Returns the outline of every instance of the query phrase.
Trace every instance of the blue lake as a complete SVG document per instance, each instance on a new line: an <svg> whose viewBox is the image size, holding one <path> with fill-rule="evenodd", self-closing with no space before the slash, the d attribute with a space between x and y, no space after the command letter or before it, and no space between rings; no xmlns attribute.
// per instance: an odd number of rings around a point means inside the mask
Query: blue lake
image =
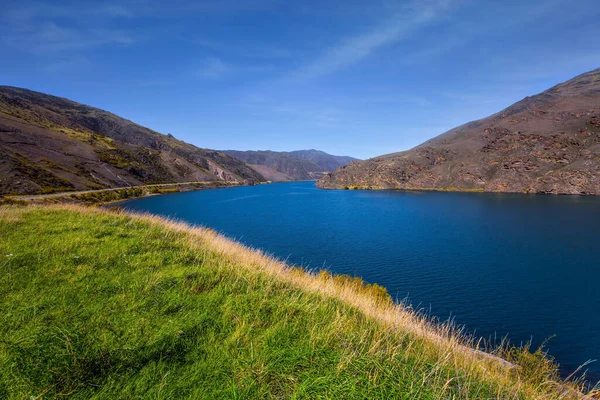
<svg viewBox="0 0 600 400"><path fill-rule="evenodd" d="M192 223L208 226L253 247L260 248L293 264L359 276L369 282L376 282L386 287L392 296L400 300L408 298L412 305L443 320L451 318L479 336L499 340L506 334L515 344L532 340L535 347L550 337L546 349L558 360L565 377L589 359L600 359L600 197L382 191L330 191L317 189L312 181L188 192L136 199L123 204L123 208L173 217ZM587 365L587 375L594 383L600 380L600 360Z"/></svg>

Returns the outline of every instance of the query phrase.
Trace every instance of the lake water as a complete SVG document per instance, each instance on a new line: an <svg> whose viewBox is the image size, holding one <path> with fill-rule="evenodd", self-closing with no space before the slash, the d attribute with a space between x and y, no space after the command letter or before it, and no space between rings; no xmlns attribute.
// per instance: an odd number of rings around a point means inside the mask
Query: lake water
<svg viewBox="0 0 600 400"><path fill-rule="evenodd" d="M443 320L451 318L479 336L500 338L507 335L515 344L532 340L535 347L551 336L546 349L560 362L562 375L567 375L589 359L600 359L600 197L382 191L330 191L317 189L312 181L188 192L136 199L123 204L124 208L168 216L210 227L254 247L260 248L293 264L360 276L366 281L380 283L397 299L408 299L412 304ZM600 379L600 361L588 365L588 376L594 383Z"/></svg>

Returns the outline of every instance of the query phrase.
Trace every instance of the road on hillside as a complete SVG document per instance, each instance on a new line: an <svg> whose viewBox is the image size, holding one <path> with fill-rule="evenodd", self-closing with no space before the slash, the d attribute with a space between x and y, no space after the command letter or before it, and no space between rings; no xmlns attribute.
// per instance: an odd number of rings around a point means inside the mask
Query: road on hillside
<svg viewBox="0 0 600 400"><path fill-rule="evenodd" d="M147 188L152 187L177 186L185 185L200 184L213 184L218 182L230 184L240 184L237 182L211 181L206 182L186 182L176 183L154 184L135 186L131 186L114 188L94 190L62 192L58 193L35 195L14 197L15 200L27 201L39 199L56 198L72 195L76 195L101 192L121 190L124 189Z"/></svg>

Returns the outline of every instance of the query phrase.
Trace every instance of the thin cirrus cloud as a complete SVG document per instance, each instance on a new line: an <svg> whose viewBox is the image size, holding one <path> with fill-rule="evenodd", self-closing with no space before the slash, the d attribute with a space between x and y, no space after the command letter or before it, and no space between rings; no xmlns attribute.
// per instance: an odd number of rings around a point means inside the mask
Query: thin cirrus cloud
<svg viewBox="0 0 600 400"><path fill-rule="evenodd" d="M221 78L227 75L233 71L233 67L220 59L215 57L212 57L207 59L203 65L197 69L196 74L195 72L196 77L206 79L216 79Z"/></svg>
<svg viewBox="0 0 600 400"><path fill-rule="evenodd" d="M358 62L369 56L377 50L383 47L401 40L416 31L431 23L452 8L453 3L448 0L433 0L429 1L414 2L396 12L394 16L378 24L370 31L344 40L339 45L329 48L318 58L287 75L285 79L293 81L303 81L312 79L335 72L340 69Z"/></svg>
<svg viewBox="0 0 600 400"><path fill-rule="evenodd" d="M216 79L236 77L241 77L250 78L250 75L272 71L273 67L270 65L263 65L259 64L255 65L241 64L235 64L227 62L220 58L216 57L207 57L204 61L195 71L194 74L197 78L204 79Z"/></svg>
<svg viewBox="0 0 600 400"><path fill-rule="evenodd" d="M518 3L509 7L502 3L489 5L488 16L496 14L497 18L481 18L472 17L468 20L460 19L453 21L443 35L438 35L428 38L419 38L423 44L416 50L404 55L399 61L402 65L412 65L425 62L448 55L458 48L472 45L476 40L492 36L489 40L498 41L497 33L518 29L523 26L532 25L555 14L557 9L567 6L571 0L546 0L543 5L526 2ZM540 57L545 48L548 43L538 44L525 53L535 59L543 60L547 67L546 57ZM567 27L569 21L575 21L581 16L582 10L571 10L560 17ZM595 32L588 36L593 37ZM514 71L520 68L513 68ZM568 48L567 43L564 48Z"/></svg>
<svg viewBox="0 0 600 400"><path fill-rule="evenodd" d="M369 95L360 97L360 102L368 104L384 104L399 105L408 104L419 107L428 107L432 106L432 102L424 96L415 95L398 93L392 93L394 94Z"/></svg>
<svg viewBox="0 0 600 400"><path fill-rule="evenodd" d="M53 22L46 22L38 25L33 24L14 29L5 36L5 42L10 46L33 53L47 53L70 50L86 49L109 44L127 46L135 43L135 39L127 33L119 30L111 29L75 29L62 27Z"/></svg>
<svg viewBox="0 0 600 400"><path fill-rule="evenodd" d="M63 58L56 61L51 62L43 66L43 71L49 73L72 73L83 70L89 70L93 65L88 58L81 56Z"/></svg>
<svg viewBox="0 0 600 400"><path fill-rule="evenodd" d="M87 2L70 1L55 1L49 2L39 1L29 2L26 7L19 3L12 7L8 5L4 7L0 18L10 21L28 22L26 21L60 18L75 19L90 18L126 18L130 19L142 17L152 17L173 18L198 13L222 13L239 12L267 7L273 2L269 0L249 0L245 1L225 0L204 0L200 1L188 0L173 0L166 2L159 0L132 0Z"/></svg>
<svg viewBox="0 0 600 400"><path fill-rule="evenodd" d="M202 49L224 55L240 57L251 59L285 59L290 58L294 55L290 49L274 45L267 45L263 43L243 41L236 43L221 42L213 40L201 39L189 39L181 37L181 40L195 44Z"/></svg>
<svg viewBox="0 0 600 400"><path fill-rule="evenodd" d="M26 6L20 5L11 6L7 5L0 14L0 22L3 26L2 42L6 45L32 54L47 54L64 51L83 50L108 45L127 46L137 43L136 39L128 29L116 29L113 24L124 18L129 19L136 17L131 9L118 3L113 2L81 4L74 4L54 2L34 2Z"/></svg>
<svg viewBox="0 0 600 400"><path fill-rule="evenodd" d="M122 17L131 18L135 16L132 10L119 3L101 2L93 4L62 4L54 3L50 4L38 2L34 2L25 7L22 5L13 8L7 7L3 13L5 20L12 21L16 21L21 23L39 19L69 18L74 19L92 17Z"/></svg>

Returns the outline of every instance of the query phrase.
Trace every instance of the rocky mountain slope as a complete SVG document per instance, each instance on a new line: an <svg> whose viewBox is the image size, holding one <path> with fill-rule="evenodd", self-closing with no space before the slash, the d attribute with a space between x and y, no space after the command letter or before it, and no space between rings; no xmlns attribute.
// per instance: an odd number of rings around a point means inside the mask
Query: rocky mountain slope
<svg viewBox="0 0 600 400"><path fill-rule="evenodd" d="M600 195L600 68L553 87L538 95L526 98L492 116L457 127L410 150L378 157L361 162L355 162L323 177L317 184L323 188L384 188L536 193L577 194L591 194Z"/></svg>
<svg viewBox="0 0 600 400"><path fill-rule="evenodd" d="M225 150L224 152L241 160L249 164L253 168L270 180L280 181L293 180L310 180L317 179L341 166L345 165L358 159L345 156L336 156L317 150L303 150L288 152L262 151L247 151Z"/></svg>
<svg viewBox="0 0 600 400"><path fill-rule="evenodd" d="M348 164L354 161L358 161L358 159L347 156L335 156L319 150L312 149L310 150L301 150L293 151L286 153L293 157L309 161L317 165L324 171L331 172L340 167Z"/></svg>
<svg viewBox="0 0 600 400"><path fill-rule="evenodd" d="M261 175L241 161L221 152L199 148L179 140L170 135L161 134L105 111L66 99L14 87L0 86L0 194L30 194L72 190L96 189L160 183L220 180L224 181L253 182L265 180Z"/></svg>

